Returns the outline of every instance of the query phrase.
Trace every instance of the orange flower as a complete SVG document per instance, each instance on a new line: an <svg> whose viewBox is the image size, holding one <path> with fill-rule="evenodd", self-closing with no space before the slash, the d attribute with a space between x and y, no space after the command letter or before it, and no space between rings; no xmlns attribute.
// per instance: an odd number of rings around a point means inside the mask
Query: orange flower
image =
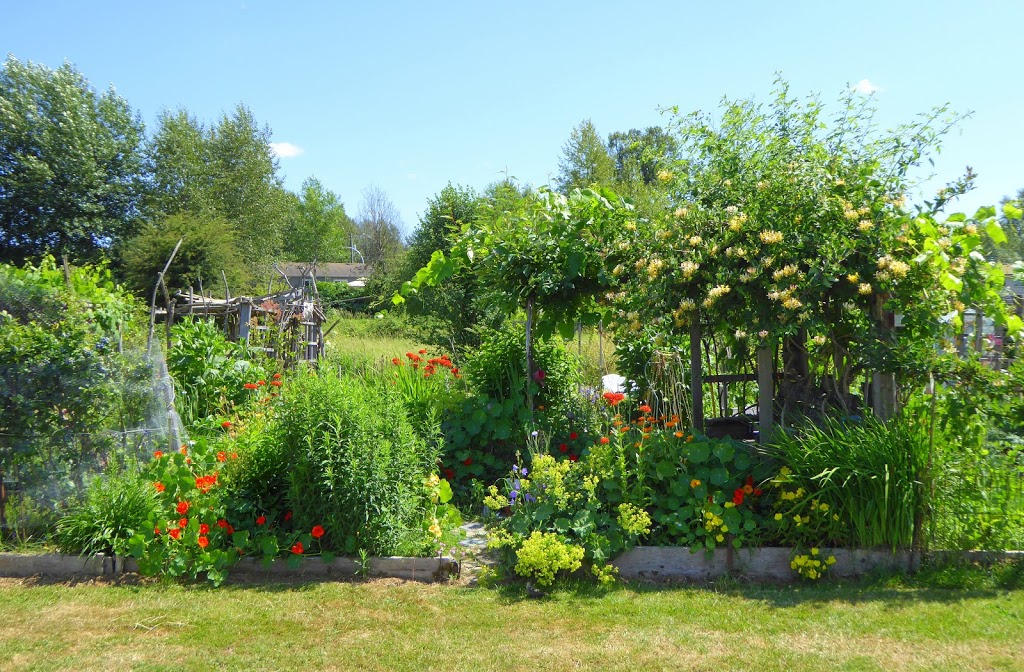
<svg viewBox="0 0 1024 672"><path fill-rule="evenodd" d="M644 404L639 407L639 410L643 413L648 414L646 413L651 413L652 409L649 405Z"/></svg>
<svg viewBox="0 0 1024 672"><path fill-rule="evenodd" d="M257 385L253 383L244 383L243 387L248 390L253 390L258 388L258 385Z"/></svg>
<svg viewBox="0 0 1024 672"><path fill-rule="evenodd" d="M199 534L202 535L206 535L208 534L210 529L208 524L204 523L202 523L199 527Z"/></svg>
<svg viewBox="0 0 1024 672"><path fill-rule="evenodd" d="M238 455L236 452L232 452L230 457L231 457L232 460L238 459Z"/></svg>
<svg viewBox="0 0 1024 672"><path fill-rule="evenodd" d="M677 431L673 433L676 438L681 438L683 437L683 433L680 431Z"/></svg>
<svg viewBox="0 0 1024 672"><path fill-rule="evenodd" d="M692 479L690 483L691 488L696 488L701 485L701 481L698 479Z"/></svg>
<svg viewBox="0 0 1024 672"><path fill-rule="evenodd" d="M281 387L282 385L281 381L277 380L270 381L270 385L276 387Z"/></svg>
<svg viewBox="0 0 1024 672"><path fill-rule="evenodd" d="M421 349L418 351L420 355L425 355L427 352L427 350L425 349Z"/></svg>
<svg viewBox="0 0 1024 672"><path fill-rule="evenodd" d="M154 452L154 457L155 459L159 459L163 457L163 452L158 450Z"/></svg>
<svg viewBox="0 0 1024 672"><path fill-rule="evenodd" d="M266 381L264 380L258 380L257 383L258 386L264 386L266 385Z"/></svg>
<svg viewBox="0 0 1024 672"><path fill-rule="evenodd" d="M154 482L154 486L157 491L157 492L161 492L161 493L165 491L166 487L163 483L159 482Z"/></svg>
<svg viewBox="0 0 1024 672"><path fill-rule="evenodd" d="M629 425L625 425L620 428L620 433L627 433L630 429Z"/></svg>
<svg viewBox="0 0 1024 672"><path fill-rule="evenodd" d="M221 451L217 453L216 457L217 461L221 462L225 462L227 458L225 451Z"/></svg>
<svg viewBox="0 0 1024 672"><path fill-rule="evenodd" d="M179 529L172 529L168 531L168 533L170 537L176 540L180 538L181 533Z"/></svg>
<svg viewBox="0 0 1024 672"><path fill-rule="evenodd" d="M178 522L178 527L183 529L187 527L188 525L188 519L186 518L180 518Z"/></svg>
<svg viewBox="0 0 1024 672"><path fill-rule="evenodd" d="M623 393L615 392L607 392L603 394L603 397L610 406L616 406L625 399L625 395Z"/></svg>
<svg viewBox="0 0 1024 672"><path fill-rule="evenodd" d="M607 437L601 437L599 441L602 445L606 445L610 443L610 439Z"/></svg>
<svg viewBox="0 0 1024 672"><path fill-rule="evenodd" d="M222 428L227 429L231 427L232 423L226 420L221 423Z"/></svg>
<svg viewBox="0 0 1024 672"><path fill-rule="evenodd" d="M197 542L200 547L205 549L208 546L209 542L207 537L205 536L199 536Z"/></svg>
<svg viewBox="0 0 1024 672"><path fill-rule="evenodd" d="M754 490L752 486L748 484L747 484L742 487L742 489L743 493L747 495L752 494Z"/></svg>
<svg viewBox="0 0 1024 672"><path fill-rule="evenodd" d="M311 534L314 539L320 539L325 533L324 527L317 525L312 528Z"/></svg>
<svg viewBox="0 0 1024 672"><path fill-rule="evenodd" d="M187 455L188 451L187 446L183 444L180 448L179 452L183 455Z"/></svg>
<svg viewBox="0 0 1024 672"><path fill-rule="evenodd" d="M182 514L186 514L190 506L189 502L185 501L179 501L179 502L176 508L177 513Z"/></svg>
<svg viewBox="0 0 1024 672"><path fill-rule="evenodd" d="M282 376L280 373L276 373L272 376L273 380L280 380Z"/></svg>
<svg viewBox="0 0 1024 672"><path fill-rule="evenodd" d="M302 542L296 542L290 549L293 554L301 555L304 551L304 548Z"/></svg>

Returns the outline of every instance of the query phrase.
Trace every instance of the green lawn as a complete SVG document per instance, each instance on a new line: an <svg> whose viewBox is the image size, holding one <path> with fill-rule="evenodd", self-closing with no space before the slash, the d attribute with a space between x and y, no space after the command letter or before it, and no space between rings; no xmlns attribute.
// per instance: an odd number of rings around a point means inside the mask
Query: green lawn
<svg viewBox="0 0 1024 672"><path fill-rule="evenodd" d="M424 585L392 581L287 585L231 585L217 589L163 585L29 585L10 579L0 581L0 669L268 670L283 669L394 670L686 670L909 670L1024 669L1024 591L924 589L858 586L689 588L562 592L541 600L526 599L519 593L452 585Z"/></svg>

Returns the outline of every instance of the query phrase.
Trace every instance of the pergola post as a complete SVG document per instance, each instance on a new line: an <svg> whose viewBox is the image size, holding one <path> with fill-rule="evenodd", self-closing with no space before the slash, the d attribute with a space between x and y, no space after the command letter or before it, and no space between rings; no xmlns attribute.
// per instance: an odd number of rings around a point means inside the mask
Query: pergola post
<svg viewBox="0 0 1024 672"><path fill-rule="evenodd" d="M770 441L774 423L774 361L775 350L774 346L770 348L760 348L757 352L758 407L759 442L764 445Z"/></svg>

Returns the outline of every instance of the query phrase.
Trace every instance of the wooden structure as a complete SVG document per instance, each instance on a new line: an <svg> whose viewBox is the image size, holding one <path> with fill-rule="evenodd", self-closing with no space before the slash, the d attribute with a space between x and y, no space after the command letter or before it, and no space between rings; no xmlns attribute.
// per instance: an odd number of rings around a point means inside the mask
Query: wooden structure
<svg viewBox="0 0 1024 672"><path fill-rule="evenodd" d="M325 317L320 303L300 287L277 293L254 297L242 296L219 299L190 292L176 294L168 319L171 323L176 316L190 315L210 318L221 324L230 339L247 343L290 366L300 362L309 362L315 365L324 352L324 335L323 324Z"/></svg>

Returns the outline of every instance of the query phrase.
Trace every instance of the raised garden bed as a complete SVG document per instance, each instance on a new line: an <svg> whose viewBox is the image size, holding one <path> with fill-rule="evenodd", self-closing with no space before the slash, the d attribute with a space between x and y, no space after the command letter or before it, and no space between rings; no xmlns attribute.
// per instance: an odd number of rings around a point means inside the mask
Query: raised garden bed
<svg viewBox="0 0 1024 672"><path fill-rule="evenodd" d="M243 558L229 570L231 575L250 577L285 578L349 578L360 576L375 578L396 578L427 582L444 581L460 573L459 563L448 557L436 558L381 557L368 559L364 570L358 561L347 558L338 558L327 564L318 558L303 558L300 568L292 569L287 563L278 561L267 567L258 559ZM134 559L99 555L95 556L81 556L58 554L32 554L0 553L0 577L23 577L40 576L51 577L96 576L112 576L123 573L134 573L138 571Z"/></svg>
<svg viewBox="0 0 1024 672"><path fill-rule="evenodd" d="M772 547L733 550L720 548L709 554L702 551L691 553L687 547L668 547L640 546L629 550L613 562L623 579L656 582L706 582L728 575L755 581L778 582L794 581L799 578L790 565L794 552L792 548ZM841 548L820 548L820 557L834 556L836 561L828 574L835 578L852 578L876 571L915 570L920 564L920 556L907 551L865 550ZM970 551L964 552L940 551L928 556L951 560L958 558L968 562L991 563L1003 559L1024 558L1024 551L995 552L989 551Z"/></svg>

